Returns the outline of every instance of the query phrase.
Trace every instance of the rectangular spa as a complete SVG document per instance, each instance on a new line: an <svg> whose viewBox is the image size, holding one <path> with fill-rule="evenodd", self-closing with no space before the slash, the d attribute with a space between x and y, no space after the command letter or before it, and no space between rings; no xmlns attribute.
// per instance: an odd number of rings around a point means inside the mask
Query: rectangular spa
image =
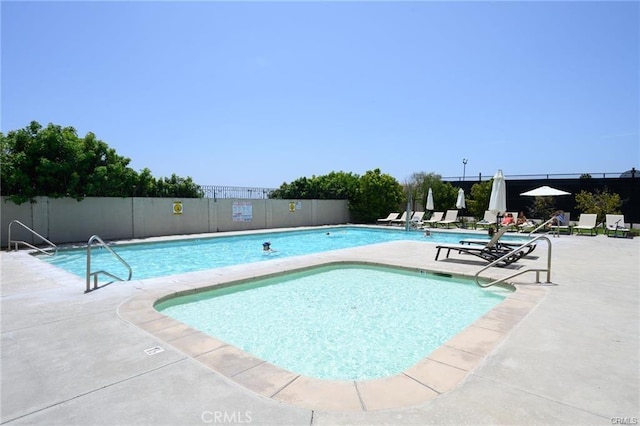
<svg viewBox="0 0 640 426"><path fill-rule="evenodd" d="M472 279L378 265L351 263L338 263L205 291L162 299L154 307L162 313L288 371L314 378L336 380L367 380L391 376L407 370L494 307L512 292L510 288L496 286L486 289L478 287Z"/></svg>

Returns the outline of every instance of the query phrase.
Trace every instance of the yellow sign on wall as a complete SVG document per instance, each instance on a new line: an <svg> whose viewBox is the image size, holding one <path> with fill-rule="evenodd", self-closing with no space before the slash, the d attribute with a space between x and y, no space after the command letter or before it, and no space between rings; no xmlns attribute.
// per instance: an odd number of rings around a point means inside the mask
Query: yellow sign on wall
<svg viewBox="0 0 640 426"><path fill-rule="evenodd" d="M183 213L183 206L181 201L174 201L173 204L173 213L179 215Z"/></svg>
<svg viewBox="0 0 640 426"><path fill-rule="evenodd" d="M295 204L294 202L290 202L289 205L289 211L291 212L295 212L296 208L295 209Z"/></svg>

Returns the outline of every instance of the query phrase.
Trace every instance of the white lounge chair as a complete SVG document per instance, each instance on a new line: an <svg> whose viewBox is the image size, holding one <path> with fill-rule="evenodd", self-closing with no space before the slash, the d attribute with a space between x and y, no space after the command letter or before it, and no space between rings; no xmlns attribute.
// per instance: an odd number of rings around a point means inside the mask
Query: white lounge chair
<svg viewBox="0 0 640 426"><path fill-rule="evenodd" d="M477 222L475 222L476 227L487 228L492 225L496 225L496 214L490 210L486 210L483 219Z"/></svg>
<svg viewBox="0 0 640 426"><path fill-rule="evenodd" d="M417 228L421 226L422 226L423 222L422 222L425 212L421 212L417 211L413 213L413 214L410 221L410 224L412 228Z"/></svg>
<svg viewBox="0 0 640 426"><path fill-rule="evenodd" d="M511 214L513 218L513 222L509 224L505 225L501 224L502 227L506 227L509 230L517 230L517 226L516 222L517 222L518 213L516 212L506 212L503 218L503 219L509 214Z"/></svg>
<svg viewBox="0 0 640 426"><path fill-rule="evenodd" d="M405 211L400 218L391 220L391 224L393 225L395 224L399 224L401 225L405 223L407 219L407 211Z"/></svg>
<svg viewBox="0 0 640 426"><path fill-rule="evenodd" d="M530 233L535 230L542 225L543 221L540 219L528 219L524 224L518 225L517 226L518 232L528 232Z"/></svg>
<svg viewBox="0 0 640 426"><path fill-rule="evenodd" d="M438 222L442 220L444 215L444 212L433 212L431 218L427 220L423 220L422 225L423 223L423 228L425 225L429 225L429 227L435 226Z"/></svg>
<svg viewBox="0 0 640 426"><path fill-rule="evenodd" d="M580 234L584 231L588 231L591 236L597 235L596 224L597 218L597 214L584 214L584 213L580 215L578 224L572 228Z"/></svg>
<svg viewBox="0 0 640 426"><path fill-rule="evenodd" d="M626 236L630 230L626 226L624 218L624 215L614 214L607 214L605 221L605 231L607 236Z"/></svg>
<svg viewBox="0 0 640 426"><path fill-rule="evenodd" d="M391 212L386 218L378 219L377 220L377 224L385 224L390 225L393 220L397 219L400 214L401 213L395 212Z"/></svg>
<svg viewBox="0 0 640 426"><path fill-rule="evenodd" d="M564 212L564 221L559 225L551 225L550 228L554 235L559 235L561 231L562 232L566 232L571 235L570 216L570 212Z"/></svg>
<svg viewBox="0 0 640 426"><path fill-rule="evenodd" d="M443 220L442 220L436 223L441 226L447 225L446 226L448 229L450 224L455 224L459 223L457 216L458 216L458 210L448 210Z"/></svg>

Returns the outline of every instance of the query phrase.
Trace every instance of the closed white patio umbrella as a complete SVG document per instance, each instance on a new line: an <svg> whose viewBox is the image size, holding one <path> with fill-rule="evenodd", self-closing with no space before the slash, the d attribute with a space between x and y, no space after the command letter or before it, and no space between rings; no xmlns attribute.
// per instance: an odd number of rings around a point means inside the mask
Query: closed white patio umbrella
<svg viewBox="0 0 640 426"><path fill-rule="evenodd" d="M504 176L501 169L496 172L493 178L492 190L490 195L489 210L496 215L496 229L499 229L499 226L502 215L506 210L506 185Z"/></svg>
<svg viewBox="0 0 640 426"><path fill-rule="evenodd" d="M464 210L466 206L464 191L462 188L459 188L458 193L456 204L456 207L459 209ZM464 217L465 216L461 215L461 225L464 229L466 227L464 223Z"/></svg>
<svg viewBox="0 0 640 426"><path fill-rule="evenodd" d="M426 205L426 210L431 211L435 210L434 209L434 203L432 190L433 189L429 188L428 193Z"/></svg>
<svg viewBox="0 0 640 426"><path fill-rule="evenodd" d="M489 210L497 214L506 212L506 185L504 176L502 170L498 170L496 174L494 175L489 205Z"/></svg>
<svg viewBox="0 0 640 426"><path fill-rule="evenodd" d="M466 207L464 191L462 188L459 188L456 204L456 207L459 209L463 209Z"/></svg>

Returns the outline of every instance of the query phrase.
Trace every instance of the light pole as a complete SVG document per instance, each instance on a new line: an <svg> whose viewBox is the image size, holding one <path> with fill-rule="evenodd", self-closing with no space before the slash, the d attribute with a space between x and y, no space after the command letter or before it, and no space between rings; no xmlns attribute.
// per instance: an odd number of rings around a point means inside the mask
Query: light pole
<svg viewBox="0 0 640 426"><path fill-rule="evenodd" d="M468 159L464 159L462 160L463 164L463 182L465 179L466 169L466 165L468 161Z"/></svg>

